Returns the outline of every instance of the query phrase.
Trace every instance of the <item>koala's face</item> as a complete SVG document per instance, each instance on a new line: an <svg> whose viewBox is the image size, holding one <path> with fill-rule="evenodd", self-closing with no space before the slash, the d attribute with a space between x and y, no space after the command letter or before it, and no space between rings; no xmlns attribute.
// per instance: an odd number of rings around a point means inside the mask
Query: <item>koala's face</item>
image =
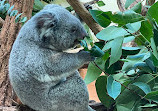
<svg viewBox="0 0 158 111"><path fill-rule="evenodd" d="M65 9L59 6L55 5L48 5L39 13L41 13L37 18L37 25L36 27L39 32L40 38L42 41L44 45L48 47L56 50L61 51L74 47L75 45L79 43L79 39L83 39L87 34L83 27L81 23L78 19Z"/></svg>

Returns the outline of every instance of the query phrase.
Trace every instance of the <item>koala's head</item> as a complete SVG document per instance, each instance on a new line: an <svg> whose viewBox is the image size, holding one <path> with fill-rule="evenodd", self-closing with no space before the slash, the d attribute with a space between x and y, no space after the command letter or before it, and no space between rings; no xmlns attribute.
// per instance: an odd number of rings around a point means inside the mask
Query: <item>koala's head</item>
<svg viewBox="0 0 158 111"><path fill-rule="evenodd" d="M36 15L36 26L37 30L39 33L40 40L41 40L43 45L49 48L56 49L54 50L62 51L73 47L77 44L79 43L79 39L83 39L87 34L82 25L80 21L68 11L62 7L57 5L46 5L43 10L39 12L40 13Z"/></svg>

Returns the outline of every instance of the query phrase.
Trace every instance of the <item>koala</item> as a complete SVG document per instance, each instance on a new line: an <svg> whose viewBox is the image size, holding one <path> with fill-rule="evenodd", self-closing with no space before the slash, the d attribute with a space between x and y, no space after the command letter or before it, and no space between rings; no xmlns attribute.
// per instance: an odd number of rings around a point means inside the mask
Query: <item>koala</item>
<svg viewBox="0 0 158 111"><path fill-rule="evenodd" d="M52 5L47 5L38 13L29 20L21 29L14 43L10 54L9 65L9 76L11 84L14 90L23 104L28 106L33 109L37 111L95 111L90 107L88 105L89 97L88 93L87 88L83 80L80 76L77 70L84 64L94 60L94 58L87 52L82 50L76 53L68 53L64 51L73 47L77 44L79 44L79 40L84 38L87 34L82 25L81 22L68 11L61 6L50 4Z"/></svg>

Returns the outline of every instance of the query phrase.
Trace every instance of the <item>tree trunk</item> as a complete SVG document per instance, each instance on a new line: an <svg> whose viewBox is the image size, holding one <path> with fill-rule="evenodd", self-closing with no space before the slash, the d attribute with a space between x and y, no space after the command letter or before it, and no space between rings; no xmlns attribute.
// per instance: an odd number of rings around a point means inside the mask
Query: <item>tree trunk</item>
<svg viewBox="0 0 158 111"><path fill-rule="evenodd" d="M0 47L0 106L11 106L12 104L12 90L8 77L8 61L11 49L15 39L21 27L21 24L17 23L15 23L15 17L11 17L7 16L3 25L2 29L0 33L1 46ZM28 17L28 19L31 17L32 13L33 6L34 0L9 0L10 5L14 5L14 9L17 10L18 10L19 13L23 13L23 17L24 16Z"/></svg>
<svg viewBox="0 0 158 111"><path fill-rule="evenodd" d="M91 15L88 11L80 1L81 0L67 0L67 1L73 8L76 12L82 19L89 27L95 35L103 29L100 25L95 22Z"/></svg>

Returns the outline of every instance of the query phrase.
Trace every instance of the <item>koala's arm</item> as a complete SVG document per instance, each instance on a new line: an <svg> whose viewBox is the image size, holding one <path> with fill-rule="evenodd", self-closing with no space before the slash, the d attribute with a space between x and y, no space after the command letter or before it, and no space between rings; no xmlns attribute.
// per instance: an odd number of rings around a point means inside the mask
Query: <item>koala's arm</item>
<svg viewBox="0 0 158 111"><path fill-rule="evenodd" d="M62 78L67 77L72 74L79 68L86 63L93 60L93 57L90 56L90 54L84 51L81 51L77 53L67 53L65 52L61 53L51 56L51 57L50 61L51 65L46 65L51 67L48 67L52 73L49 74L49 76L52 76L50 77L56 80L60 80Z"/></svg>
<svg viewBox="0 0 158 111"><path fill-rule="evenodd" d="M67 52L58 53L48 56L48 60L45 63L45 69L47 73L48 74L46 74L41 77L36 77L36 79L40 80L42 82L59 81L64 79L72 74L79 68L86 63L90 61L94 60L94 59L89 53L84 51L81 51L77 53L65 53Z"/></svg>

